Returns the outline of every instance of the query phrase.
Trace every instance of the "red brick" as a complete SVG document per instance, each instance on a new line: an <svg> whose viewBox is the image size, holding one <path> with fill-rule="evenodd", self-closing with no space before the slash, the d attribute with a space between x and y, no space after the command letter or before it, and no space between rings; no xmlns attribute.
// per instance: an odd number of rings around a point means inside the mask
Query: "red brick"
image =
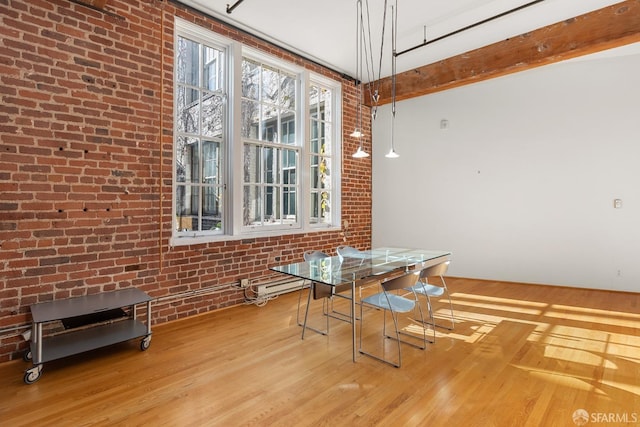
<svg viewBox="0 0 640 427"><path fill-rule="evenodd" d="M0 57L0 181L2 218L0 258L6 267L0 275L0 309L17 310L20 314L1 318L0 326L18 326L27 322L30 303L90 294L134 285L159 298L208 287L235 283L241 278L275 277L267 268L274 263L297 262L303 250L313 248L331 252L343 241L340 231L235 240L168 249L167 242L172 226L171 197L173 118L173 15L177 16L340 81L342 76L173 3L163 1L163 9L149 7L147 0L109 2L110 10L125 19L115 18L72 2L51 2L44 0L12 0L10 8L0 3L2 19ZM360 247L369 246L371 197L370 175L371 161L354 160L347 154L343 155L343 219L350 222L349 244ZM207 295L154 304L153 323L157 324L244 302L242 290L231 287ZM357 142L347 136L355 124L356 91L351 81L343 80L344 154L357 149ZM20 339L2 338L0 342L0 362L16 356L26 346ZM159 14L163 10L165 19L161 27ZM368 151L372 147L368 139L363 142ZM370 125L364 125L365 132L370 135Z"/></svg>

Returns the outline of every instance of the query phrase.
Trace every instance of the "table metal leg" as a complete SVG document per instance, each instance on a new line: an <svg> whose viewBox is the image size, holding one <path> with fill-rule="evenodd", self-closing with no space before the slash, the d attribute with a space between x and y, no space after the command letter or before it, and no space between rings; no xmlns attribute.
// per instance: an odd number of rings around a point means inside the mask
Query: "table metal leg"
<svg viewBox="0 0 640 427"><path fill-rule="evenodd" d="M150 335L151 333L151 300L147 301L147 334Z"/></svg>
<svg viewBox="0 0 640 427"><path fill-rule="evenodd" d="M42 322L37 322L39 323L35 323L35 330L33 331L35 340L35 354L32 354L33 362L34 365L41 364L43 359L42 346Z"/></svg>

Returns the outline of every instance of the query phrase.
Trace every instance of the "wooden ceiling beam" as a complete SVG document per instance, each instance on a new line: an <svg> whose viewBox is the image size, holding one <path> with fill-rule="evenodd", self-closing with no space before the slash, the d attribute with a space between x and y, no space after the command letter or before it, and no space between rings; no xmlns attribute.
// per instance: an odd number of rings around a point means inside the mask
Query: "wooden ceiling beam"
<svg viewBox="0 0 640 427"><path fill-rule="evenodd" d="M628 0L574 18L545 27L440 61L398 74L396 78L396 101L403 100L453 88L589 54L640 41L640 0ZM378 104L383 105L391 102L391 76L380 80L379 90L380 96ZM371 105L368 88L365 88L365 104Z"/></svg>

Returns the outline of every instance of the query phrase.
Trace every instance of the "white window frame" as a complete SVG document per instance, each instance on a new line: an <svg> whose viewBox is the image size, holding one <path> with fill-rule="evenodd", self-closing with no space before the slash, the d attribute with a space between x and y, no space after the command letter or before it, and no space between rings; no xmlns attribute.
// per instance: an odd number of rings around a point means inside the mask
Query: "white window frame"
<svg viewBox="0 0 640 427"><path fill-rule="evenodd" d="M202 235L197 231L188 235L177 235L174 222L172 220L172 234L169 241L170 247L220 241L238 240L246 238L268 237L317 231L336 230L341 229L341 182L342 160L342 90L340 82L309 71L304 68L226 38L214 32L176 17L175 24L174 47L179 36L225 49L227 73L226 83L227 99L226 125L227 129L226 144L223 152L226 153L225 174L226 189L223 202L223 228L221 234ZM241 131L241 105L242 93L240 72L243 57L257 60L277 67L298 77L296 130L297 144L301 154L297 174L301 196L298 199L298 220L295 226L280 226L244 227L242 219L243 213L243 171L241 166L243 159L243 142ZM310 144L310 134L309 130L310 116L308 101L310 87L312 83L332 90L332 104L333 120L331 128L332 154L331 193L331 223L310 223ZM176 219L176 166L172 161L173 176L172 195L172 218ZM177 132L174 128L174 149Z"/></svg>
<svg viewBox="0 0 640 427"><path fill-rule="evenodd" d="M243 47L240 60L246 58L262 64L271 66L296 77L296 98L295 103L297 112L295 121L296 133L296 143L288 147L297 149L299 156L298 168L303 169L302 159L305 150L304 135L308 128L302 117L308 109L307 101L302 93L303 83L306 74L303 68L295 66L280 59L275 58L256 49L248 47ZM264 225L260 226L244 225L242 221L243 209L243 192L240 196L240 207L234 211L235 220L241 225L240 233L244 235L279 235L291 230L301 231L304 225L303 208L305 187L303 185L305 181L300 181L303 171L298 169L298 186L302 197L298 198L297 220L293 223L274 225ZM272 144L267 141L259 141L254 141L261 145L282 149L288 148L286 144L276 143ZM245 140L239 132L237 140L242 156ZM241 87L234 100L242 100ZM241 175L241 180L236 182L242 183L241 187L244 187L244 177ZM236 103L241 104L241 101Z"/></svg>
<svg viewBox="0 0 640 427"><path fill-rule="evenodd" d="M340 228L341 220L341 199L342 151L342 88L339 82L316 74L310 73L304 91L305 103L308 103L309 92L312 85L320 86L332 90L332 114L333 120L331 123L331 156L332 162L331 185L331 220L329 225L322 222L310 224L310 194L311 190L310 173L310 158L309 154L310 150L311 136L309 130L309 126L306 126L305 141L305 149L303 154L305 158L304 164L305 188L306 197L304 209L306 226L310 229L315 229ZM310 110L308 105L304 112L304 120L307 125L310 123Z"/></svg>

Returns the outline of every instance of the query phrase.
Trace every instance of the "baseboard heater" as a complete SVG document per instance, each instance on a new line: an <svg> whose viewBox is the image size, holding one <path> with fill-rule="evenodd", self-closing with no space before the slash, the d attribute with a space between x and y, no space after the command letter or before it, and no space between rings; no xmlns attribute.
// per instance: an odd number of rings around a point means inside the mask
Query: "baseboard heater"
<svg viewBox="0 0 640 427"><path fill-rule="evenodd" d="M302 279L284 279L256 285L257 296L260 298L271 297L279 295L301 289L301 288L306 281Z"/></svg>

